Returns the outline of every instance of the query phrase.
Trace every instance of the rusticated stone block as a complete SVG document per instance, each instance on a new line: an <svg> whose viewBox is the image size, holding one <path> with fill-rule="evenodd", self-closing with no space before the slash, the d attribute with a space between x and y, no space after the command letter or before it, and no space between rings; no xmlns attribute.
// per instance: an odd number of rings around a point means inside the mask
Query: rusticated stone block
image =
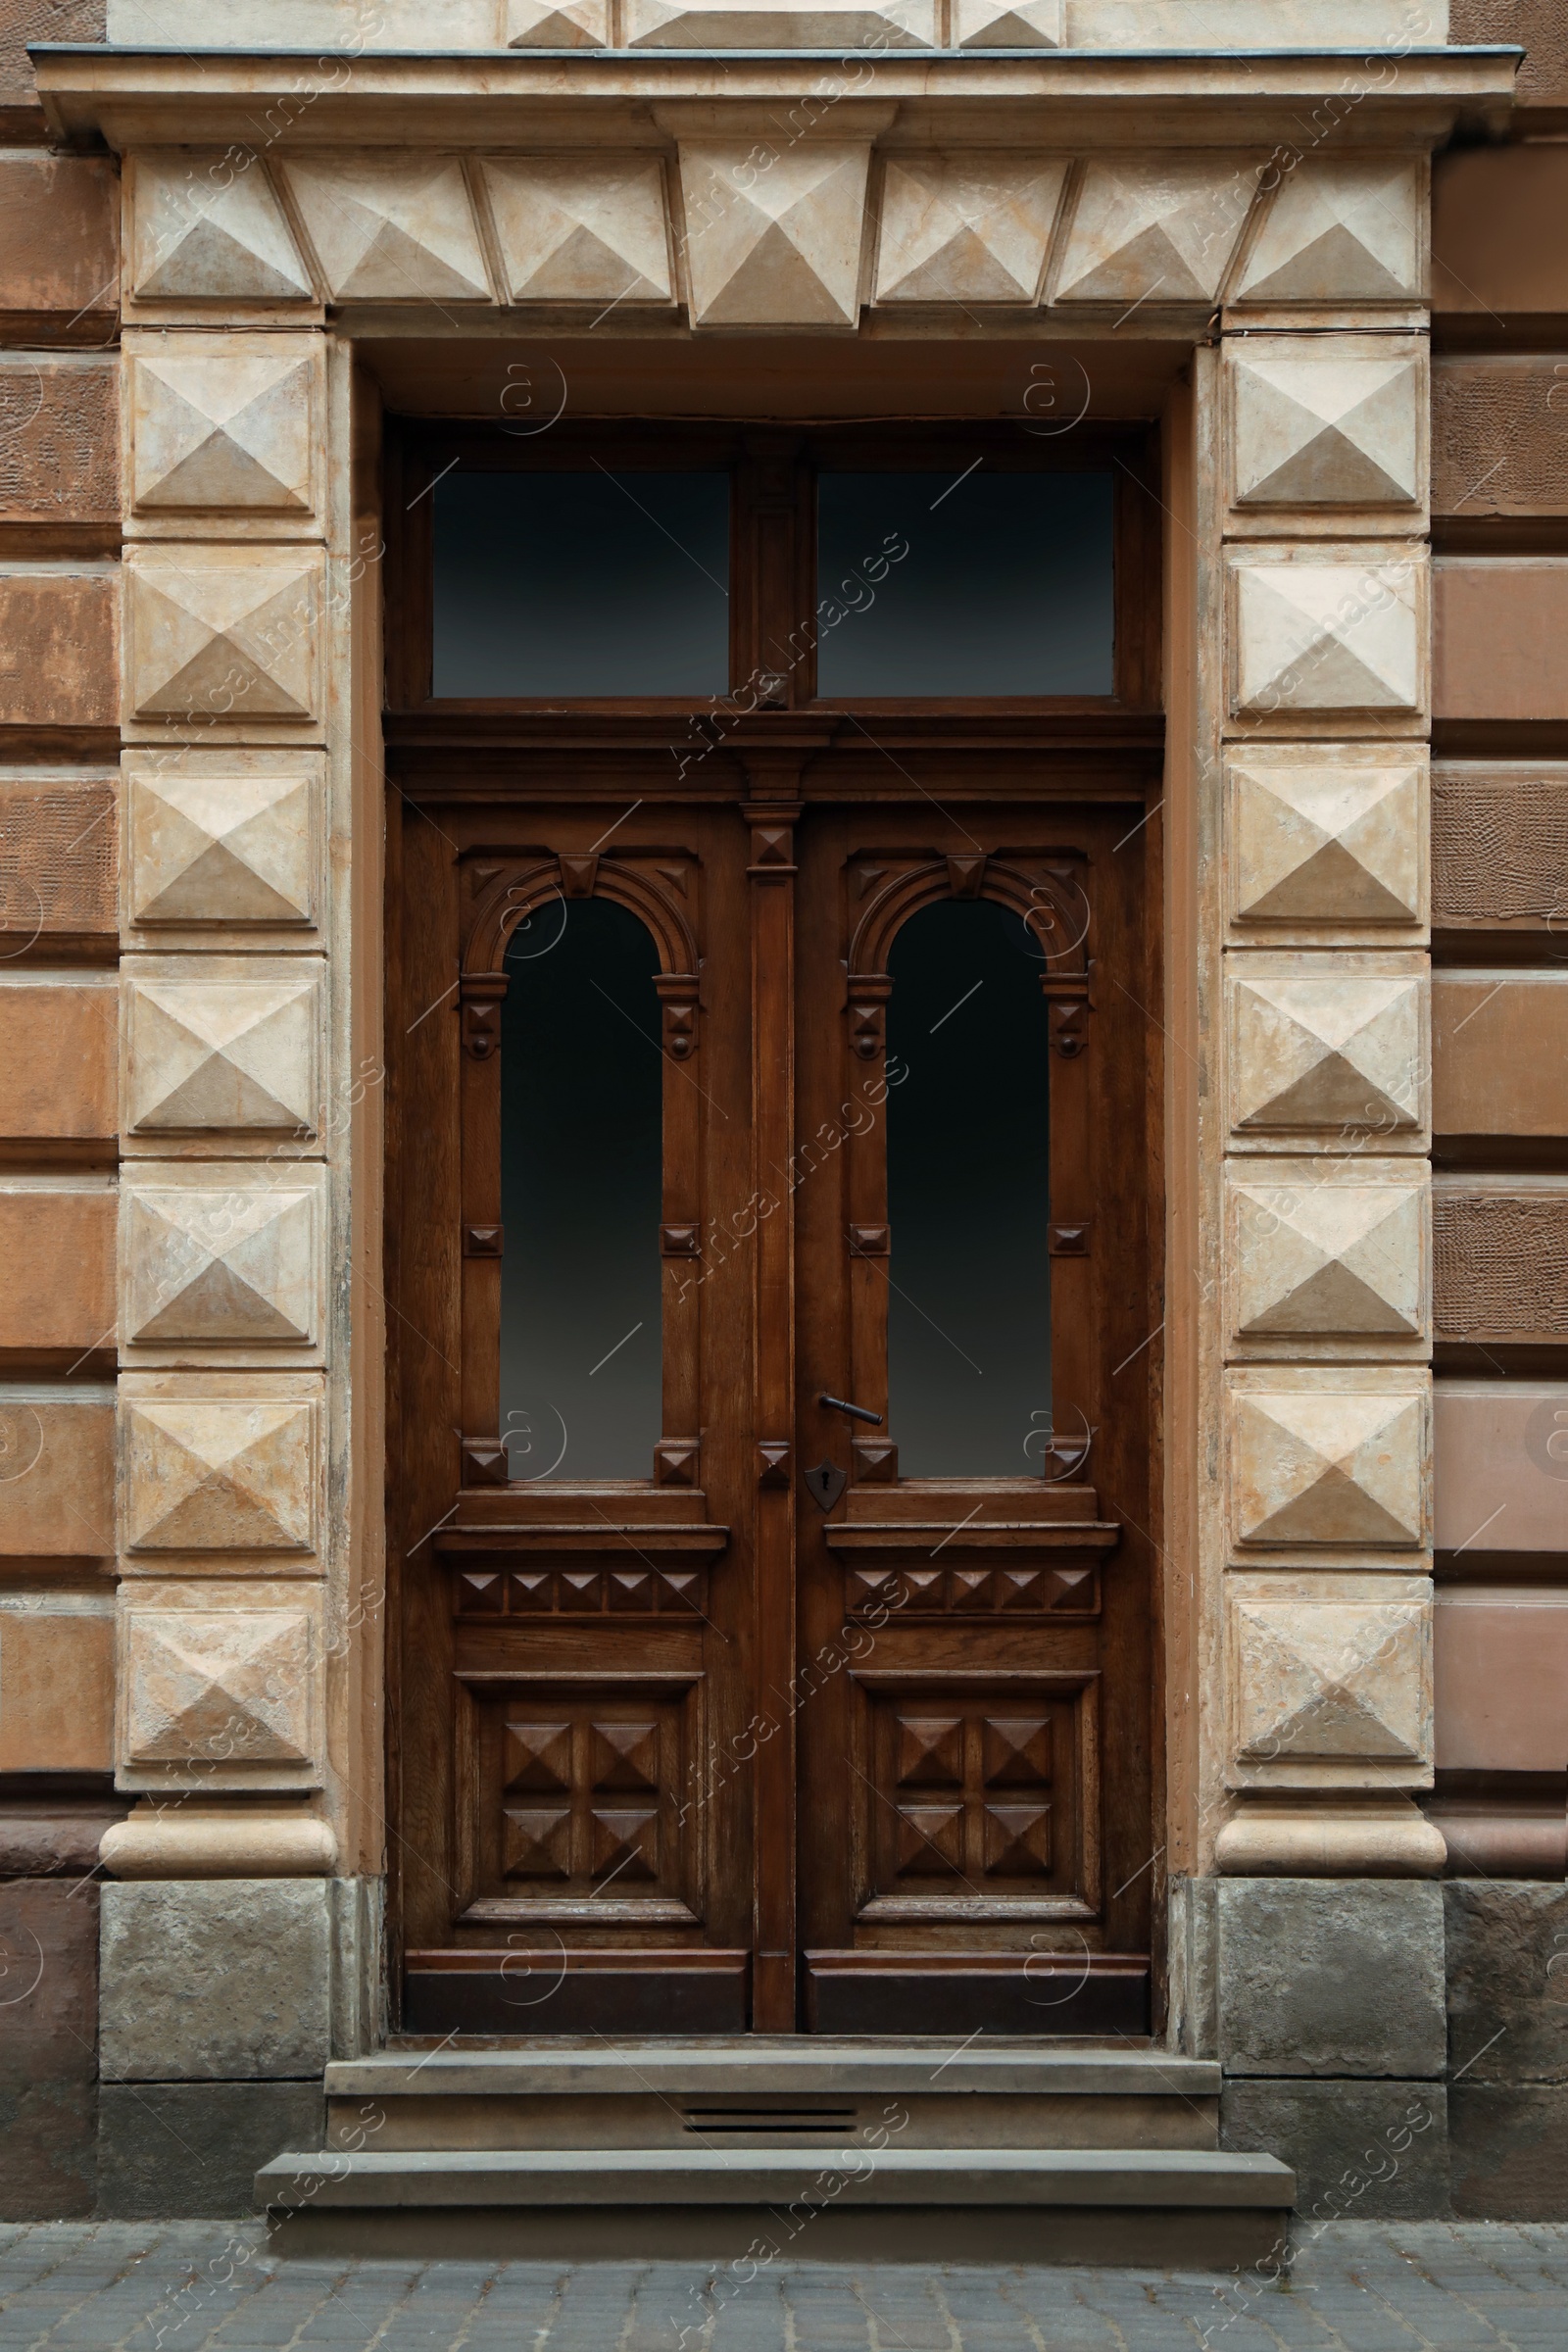
<svg viewBox="0 0 1568 2352"><path fill-rule="evenodd" d="M0 314L26 320L64 313L68 322L92 313L102 324L119 307L119 172L115 159L55 155L39 150L13 150L0 155Z"/></svg>
<svg viewBox="0 0 1568 2352"><path fill-rule="evenodd" d="M1232 559L1230 569L1230 712L1254 724L1282 719L1356 714L1416 717L1425 708L1427 684L1424 654L1429 572L1424 549L1396 555L1385 544L1358 552L1335 545Z"/></svg>
<svg viewBox="0 0 1568 2352"><path fill-rule="evenodd" d="M1433 632L1433 719L1545 720L1568 715L1568 560L1549 557L1505 557L1472 561L1448 557L1434 564Z"/></svg>
<svg viewBox="0 0 1568 2352"><path fill-rule="evenodd" d="M1443 357L1434 362L1432 385L1432 508L1435 515L1525 515L1568 513L1568 366L1549 357L1505 355L1482 357Z"/></svg>
<svg viewBox="0 0 1568 2352"><path fill-rule="evenodd" d="M512 301L669 304L673 296L663 170L658 158L636 153L516 157L482 165Z"/></svg>
<svg viewBox="0 0 1568 2352"><path fill-rule="evenodd" d="M1297 2176L1297 2226L1310 2233L1322 2223L1446 2218L1448 2210L1448 2095L1444 2085L1427 2081L1378 2082L1296 2082L1246 2080L1227 2082L1221 2100L1220 2141L1225 2149L1272 2154L1292 2166Z"/></svg>
<svg viewBox="0 0 1568 2352"><path fill-rule="evenodd" d="M1523 45L1525 53L1514 88L1516 102L1522 107L1568 104L1568 22L1557 0L1449 0L1447 39L1454 45Z"/></svg>
<svg viewBox="0 0 1568 2352"><path fill-rule="evenodd" d="M1422 192L1419 166L1403 158L1304 157L1282 180L1229 299L1240 304L1328 305L1408 303L1423 294Z"/></svg>
<svg viewBox="0 0 1568 2352"><path fill-rule="evenodd" d="M312 958L172 957L140 959L123 976L126 1014L122 1026L126 1121L132 1134L159 1140L189 1133L283 1134L301 1141L319 1129L323 966Z"/></svg>
<svg viewBox="0 0 1568 2352"><path fill-rule="evenodd" d="M387 151L322 159L291 153L284 164L290 187L335 300L486 302L492 299L467 184L456 158Z"/></svg>
<svg viewBox="0 0 1568 2352"><path fill-rule="evenodd" d="M1362 338L1246 337L1226 352L1231 429L1232 502L1244 510L1337 507L1414 508L1423 505L1426 485L1421 411L1424 389L1420 359L1414 346L1378 348Z"/></svg>
<svg viewBox="0 0 1568 2352"><path fill-rule="evenodd" d="M107 1180L10 1177L0 1182L0 1263L8 1267L8 1279L0 1289L0 1349L89 1351L114 1346L115 1326L116 1194Z"/></svg>
<svg viewBox="0 0 1568 2352"><path fill-rule="evenodd" d="M1450 2091L1452 2211L1458 2219L1520 2222L1568 2221L1568 2088L1558 2085L1476 2082L1456 2081Z"/></svg>
<svg viewBox="0 0 1568 2352"><path fill-rule="evenodd" d="M12 957L42 937L114 934L118 924L118 788L115 780L90 774L33 773L22 770L0 775L0 944Z"/></svg>
<svg viewBox="0 0 1568 2352"><path fill-rule="evenodd" d="M874 300L879 304L947 302L1020 305L1037 299L1068 167L1064 158L1026 153L902 154L887 163L881 211Z"/></svg>
<svg viewBox="0 0 1568 2352"><path fill-rule="evenodd" d="M1432 1785L1432 1617L1430 1589L1425 1579L1346 1574L1307 1578L1270 1574L1227 1577L1227 1709L1233 1763L1226 1776L1230 1786L1253 1788L1348 1788L1371 1791Z"/></svg>
<svg viewBox="0 0 1568 2352"><path fill-rule="evenodd" d="M1338 745L1322 747L1253 744L1236 748L1227 760L1227 827L1233 921L1250 942L1299 938L1312 942L1372 929L1373 940L1425 922L1424 757Z"/></svg>
<svg viewBox="0 0 1568 2352"><path fill-rule="evenodd" d="M681 142L680 171L687 225L693 324L700 326L787 324L807 328L853 328L858 318L861 237L870 152L869 143L807 139L784 149L775 168L744 186L750 148L744 143Z"/></svg>
<svg viewBox="0 0 1568 2352"><path fill-rule="evenodd" d="M1568 1770L1568 1591L1489 1583L1439 1587L1435 1616L1435 1660L1437 1762L1444 1769L1560 1774ZM1506 1528L1506 1517L1489 1531L1501 1538Z"/></svg>
<svg viewBox="0 0 1568 2352"><path fill-rule="evenodd" d="M1438 2078L1445 2072L1446 2046L1443 1894L1439 1886L1418 1881L1234 1879L1219 1883L1219 2051L1227 2074L1267 2077L1345 2077Z"/></svg>
<svg viewBox="0 0 1568 2352"><path fill-rule="evenodd" d="M1232 1039L1228 1071L1231 1128L1240 1141L1296 1150L1311 1134L1361 1138L1408 1148L1423 1136L1426 1122L1427 978L1424 958L1343 955L1331 957L1304 953L1228 956L1226 982Z"/></svg>
<svg viewBox="0 0 1568 2352"><path fill-rule="evenodd" d="M0 670L0 725L115 728L120 720L120 617L118 566L107 564L84 566L37 564L0 565L0 643L6 647L6 666Z"/></svg>
<svg viewBox="0 0 1568 2352"><path fill-rule="evenodd" d="M1437 1135L1568 1137L1568 969L1560 973L1446 968L1433 976L1433 1124Z"/></svg>
<svg viewBox="0 0 1568 2352"><path fill-rule="evenodd" d="M1362 1370L1306 1371L1280 1366L1233 1376L1230 1409L1230 1464L1233 1539L1240 1545L1256 1548L1306 1545L1419 1549L1431 1539L1426 1484L1430 1446L1429 1383L1423 1372L1392 1365L1376 1377Z"/></svg>
<svg viewBox="0 0 1568 2352"><path fill-rule="evenodd" d="M1483 1176L1437 1179L1433 1194L1435 1333L1439 1339L1472 1343L1525 1344L1568 1341L1568 1179Z"/></svg>
<svg viewBox="0 0 1568 2352"><path fill-rule="evenodd" d="M309 2151L323 2144L324 2105L318 2082L119 2084L106 2080L99 2093L98 2218L112 2220L238 2219L254 2215L256 2173L283 2149Z"/></svg>
<svg viewBox="0 0 1568 2352"><path fill-rule="evenodd" d="M1435 1538L1438 1550L1529 1553L1568 1552L1568 1384L1511 1381L1444 1380L1436 1382L1434 1394Z"/></svg>
<svg viewBox="0 0 1568 2352"><path fill-rule="evenodd" d="M1421 1163L1355 1158L1347 1172L1337 1162L1326 1172L1321 1161L1231 1161L1228 1174L1230 1236L1225 1271L1234 1338L1262 1351L1296 1355L1303 1343L1396 1344L1422 1340L1428 1321L1424 1294L1427 1184Z"/></svg>
<svg viewBox="0 0 1568 2352"><path fill-rule="evenodd" d="M0 115L26 110L33 119L27 125L27 135L41 135L44 118L37 104L35 80L26 45L33 41L97 43L105 38L107 0L10 0L0 24Z"/></svg>
<svg viewBox="0 0 1568 2352"><path fill-rule="evenodd" d="M1568 149L1556 144L1522 143L1508 146L1481 145L1451 149L1434 160L1432 218L1432 300L1435 313L1505 316L1561 312L1568 307L1568 245L1542 230L1542 222L1559 218L1568 199Z"/></svg>
<svg viewBox="0 0 1568 2352"><path fill-rule="evenodd" d="M122 1745L126 1780L168 1767L194 1772L201 1787L292 1785L311 1768L318 1739L311 1615L303 1606L230 1607L210 1611L132 1605L123 1610Z"/></svg>
<svg viewBox="0 0 1568 2352"><path fill-rule="evenodd" d="M209 1395L189 1384L173 1393L124 1385L122 1392L124 1543L131 1551L305 1552L315 1544L319 1408L313 1394L289 1394L288 1384L229 1376L220 1393Z"/></svg>
<svg viewBox="0 0 1568 2352"><path fill-rule="evenodd" d="M283 1344L306 1348L319 1339L324 1313L324 1171L304 1166L286 1179L275 1169L232 1162L216 1186L206 1163L131 1163L122 1181L122 1328L123 1345L178 1350L183 1360L222 1361L225 1354Z"/></svg>
<svg viewBox="0 0 1568 2352"><path fill-rule="evenodd" d="M114 1758L114 1617L112 1596L58 1595L52 1607L49 1596L0 1594L0 1772L111 1771Z"/></svg>
<svg viewBox="0 0 1568 2352"><path fill-rule="evenodd" d="M0 1951L4 1956L4 2030L0 2034L0 2220L64 2220L93 2213L97 2016L98 1887L91 1884L15 1880L0 1884Z"/></svg>
<svg viewBox="0 0 1568 2352"><path fill-rule="evenodd" d="M117 1083L119 994L115 978L62 981L13 972L0 979L0 1135L10 1139L108 1139L118 1132Z"/></svg>
<svg viewBox="0 0 1568 2352"><path fill-rule="evenodd" d="M1568 767L1537 764L1495 765L1453 763L1435 766L1432 773L1432 910L1434 923L1446 928L1503 928L1568 930Z"/></svg>
<svg viewBox="0 0 1568 2352"><path fill-rule="evenodd" d="M303 723L318 716L322 709L322 608L325 559L319 548L263 543L232 545L140 542L127 549L127 707L136 718Z"/></svg>
<svg viewBox="0 0 1568 2352"><path fill-rule="evenodd" d="M1443 1887L1446 1932L1449 2069L1477 2083L1568 2083L1568 1886L1459 1878Z"/></svg>
<svg viewBox="0 0 1568 2352"><path fill-rule="evenodd" d="M126 754L127 921L150 945L172 927L283 926L305 930L318 919L323 824L322 755L238 748L226 755L195 751L173 768L160 752Z"/></svg>
<svg viewBox="0 0 1568 2352"><path fill-rule="evenodd" d="M1155 303L1213 303L1256 193L1260 168L1250 159L1156 155L1096 158L1088 164L1079 201L1068 228L1053 295L1056 303L1127 306L1150 298Z"/></svg>
<svg viewBox="0 0 1568 2352"><path fill-rule="evenodd" d="M7 354L0 357L0 517L9 522L113 523L120 514L118 367L113 357Z"/></svg>
<svg viewBox="0 0 1568 2352"><path fill-rule="evenodd" d="M121 2082L287 2079L318 2075L330 2054L330 1936L328 1891L320 1879L111 1883L102 1888L100 2025L104 2077Z"/></svg>
<svg viewBox="0 0 1568 2352"><path fill-rule="evenodd" d="M221 513L230 531L241 518L265 518L270 529L309 527L320 498L319 472L324 442L325 351L320 335L171 333L136 337L128 350L129 416L128 506L140 525L162 522L182 529L196 516Z"/></svg>
<svg viewBox="0 0 1568 2352"><path fill-rule="evenodd" d="M113 1558L116 1547L115 1490L115 1406L110 1388L85 1388L74 1383L70 1390L7 1383L0 1391L0 1557Z"/></svg>

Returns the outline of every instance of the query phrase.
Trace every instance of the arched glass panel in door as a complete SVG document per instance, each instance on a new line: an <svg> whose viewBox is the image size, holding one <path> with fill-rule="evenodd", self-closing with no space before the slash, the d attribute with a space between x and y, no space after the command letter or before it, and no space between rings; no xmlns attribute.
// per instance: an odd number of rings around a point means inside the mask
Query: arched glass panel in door
<svg viewBox="0 0 1568 2352"><path fill-rule="evenodd" d="M1050 1051L1041 946L1016 913L992 902L942 900L917 910L899 930L889 956L887 1185L891 1246L888 1311L889 1423L905 1477L1014 1477L1036 1474L1051 1408L1050 1154Z"/></svg>
<svg viewBox="0 0 1568 2352"><path fill-rule="evenodd" d="M513 1479L648 1479L662 1422L661 1214L662 1068L656 943L635 915L608 899L549 901L513 936L501 1028L503 1268L501 1342L501 1422Z"/></svg>

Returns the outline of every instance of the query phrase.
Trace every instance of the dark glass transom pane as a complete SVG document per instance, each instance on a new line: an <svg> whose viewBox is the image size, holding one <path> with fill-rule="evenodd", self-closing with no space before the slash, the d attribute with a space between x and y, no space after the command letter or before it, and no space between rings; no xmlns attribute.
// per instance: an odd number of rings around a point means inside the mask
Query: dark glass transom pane
<svg viewBox="0 0 1568 2352"><path fill-rule="evenodd" d="M487 474L455 468L434 487L433 694L440 698L722 695L729 687L729 475L722 472L613 472L600 466L584 471Z"/></svg>
<svg viewBox="0 0 1568 2352"><path fill-rule="evenodd" d="M1109 473L1051 474L990 471L982 465L970 472L826 472L818 478L817 693L823 699L925 696L1108 696L1113 690L1113 479Z"/></svg>
<svg viewBox="0 0 1568 2352"><path fill-rule="evenodd" d="M637 917L610 901L550 901L515 934L508 956L509 986L502 1012L502 1194L505 1236L502 1290L501 1420L513 1479L650 1478L662 1420L661 1257L662 1059L655 944Z"/></svg>
<svg viewBox="0 0 1568 2352"><path fill-rule="evenodd" d="M889 1432L899 1443L901 1475L936 1477L1020 1476L1038 1472L1050 1428L1051 1371L1049 1219L1049 1038L1040 948L1018 916L989 902L941 901L917 912L900 930L890 956L888 1143L889 1266Z"/></svg>

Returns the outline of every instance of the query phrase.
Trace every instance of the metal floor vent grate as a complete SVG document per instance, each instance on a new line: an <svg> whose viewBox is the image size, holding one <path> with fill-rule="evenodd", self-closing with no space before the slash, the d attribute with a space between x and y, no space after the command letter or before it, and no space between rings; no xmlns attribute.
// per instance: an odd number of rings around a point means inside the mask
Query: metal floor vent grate
<svg viewBox="0 0 1568 2352"><path fill-rule="evenodd" d="M681 2110L685 2130L692 2133L803 2134L838 2136L855 2132L858 2111L854 2105L827 2107L728 2107L689 2106Z"/></svg>

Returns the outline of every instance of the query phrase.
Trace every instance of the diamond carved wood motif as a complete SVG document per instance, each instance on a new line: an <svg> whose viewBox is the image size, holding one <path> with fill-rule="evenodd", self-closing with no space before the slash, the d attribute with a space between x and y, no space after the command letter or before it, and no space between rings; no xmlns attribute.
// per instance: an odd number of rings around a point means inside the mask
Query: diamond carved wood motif
<svg viewBox="0 0 1568 2352"><path fill-rule="evenodd" d="M558 1685L531 1694L482 1700L479 1735L481 1847L493 1854L493 1879L481 1859L479 1907L470 1917L577 1917L612 1921L616 1918L691 1919L684 1884L689 1870L688 1839L680 1799L685 1744L682 1717L687 1697L581 1692Z"/></svg>
<svg viewBox="0 0 1568 2352"><path fill-rule="evenodd" d="M1073 1698L977 1693L926 1701L892 1697L872 1700L872 1750L876 1763L871 1838L876 1888L866 1913L893 1915L923 1896L1013 1899L1058 1895L1070 1888L1077 1856L1077 1737Z"/></svg>
<svg viewBox="0 0 1568 2352"><path fill-rule="evenodd" d="M1099 1571L1092 1567L1023 1566L978 1567L967 1566L913 1569L906 1567L851 1567L848 1576L848 1613L853 1617L1013 1614L1066 1616L1097 1616L1100 1606Z"/></svg>
<svg viewBox="0 0 1568 2352"><path fill-rule="evenodd" d="M701 1616L707 1605L707 1578L703 1572L638 1564L624 1569L532 1569L509 1572L465 1570L455 1579L455 1605L460 1616L504 1617Z"/></svg>

